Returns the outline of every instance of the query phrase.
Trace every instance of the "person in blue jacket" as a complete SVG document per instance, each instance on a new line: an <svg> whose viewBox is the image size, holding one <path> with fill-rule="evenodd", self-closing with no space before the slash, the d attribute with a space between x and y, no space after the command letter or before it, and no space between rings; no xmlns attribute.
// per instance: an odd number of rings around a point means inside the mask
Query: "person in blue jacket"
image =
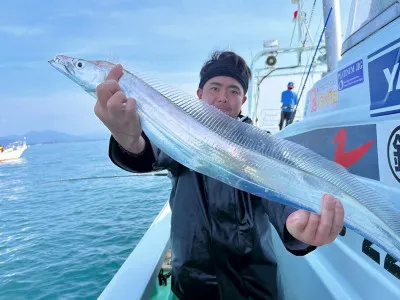
<svg viewBox="0 0 400 300"><path fill-rule="evenodd" d="M294 82L289 82L286 90L282 92L281 99L282 106L281 107L281 117L279 125L279 129L282 130L283 124L285 120L285 126L287 125L291 117L294 110L294 107L297 103L298 99L297 95L293 90L294 86Z"/></svg>

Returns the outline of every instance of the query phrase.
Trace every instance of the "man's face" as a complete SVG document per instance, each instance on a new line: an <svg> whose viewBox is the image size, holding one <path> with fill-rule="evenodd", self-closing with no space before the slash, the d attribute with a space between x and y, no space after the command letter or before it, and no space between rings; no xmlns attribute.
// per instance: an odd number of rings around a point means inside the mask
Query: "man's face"
<svg viewBox="0 0 400 300"><path fill-rule="evenodd" d="M226 114L234 118L235 118L240 114L242 104L246 101L247 97L244 95L244 91L242 87L237 80L230 77L224 76L219 76L212 78L206 82L202 89L198 88L197 93L198 97L209 104L216 107Z"/></svg>

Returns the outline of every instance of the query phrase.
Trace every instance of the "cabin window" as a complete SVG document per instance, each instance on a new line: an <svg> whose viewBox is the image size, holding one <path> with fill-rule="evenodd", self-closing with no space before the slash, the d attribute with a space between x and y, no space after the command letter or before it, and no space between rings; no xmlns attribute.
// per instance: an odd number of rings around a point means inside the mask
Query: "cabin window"
<svg viewBox="0 0 400 300"><path fill-rule="evenodd" d="M342 54L343 54L375 32L395 19L400 16L400 3L396 0L353 0L350 9L348 22L345 40L342 49Z"/></svg>

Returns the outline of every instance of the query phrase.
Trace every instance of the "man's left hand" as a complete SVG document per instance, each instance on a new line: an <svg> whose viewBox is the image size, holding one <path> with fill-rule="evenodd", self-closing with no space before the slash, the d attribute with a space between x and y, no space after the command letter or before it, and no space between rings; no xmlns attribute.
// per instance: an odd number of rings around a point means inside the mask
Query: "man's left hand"
<svg viewBox="0 0 400 300"><path fill-rule="evenodd" d="M322 210L320 215L303 210L298 210L289 215L286 221L286 227L289 233L296 239L311 246L321 246L333 242L336 238L342 229L344 224L344 209L342 203L329 194L324 194L322 201Z"/></svg>

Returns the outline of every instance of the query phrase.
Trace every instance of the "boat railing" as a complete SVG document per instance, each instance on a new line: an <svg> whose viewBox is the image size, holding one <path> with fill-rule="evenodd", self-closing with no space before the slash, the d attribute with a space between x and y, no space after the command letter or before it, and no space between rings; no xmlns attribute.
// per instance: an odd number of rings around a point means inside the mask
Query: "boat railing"
<svg viewBox="0 0 400 300"><path fill-rule="evenodd" d="M11 151L17 150L26 146L26 142L25 140L23 141L19 141L13 142L4 147L4 151L9 150L7 151L13 150Z"/></svg>
<svg viewBox="0 0 400 300"><path fill-rule="evenodd" d="M270 132L273 134L277 133L279 130L279 123L281 115L281 110L279 109L262 109L258 115L257 118L257 126L262 129ZM294 122L300 121L303 117L301 113L297 113L295 117Z"/></svg>

